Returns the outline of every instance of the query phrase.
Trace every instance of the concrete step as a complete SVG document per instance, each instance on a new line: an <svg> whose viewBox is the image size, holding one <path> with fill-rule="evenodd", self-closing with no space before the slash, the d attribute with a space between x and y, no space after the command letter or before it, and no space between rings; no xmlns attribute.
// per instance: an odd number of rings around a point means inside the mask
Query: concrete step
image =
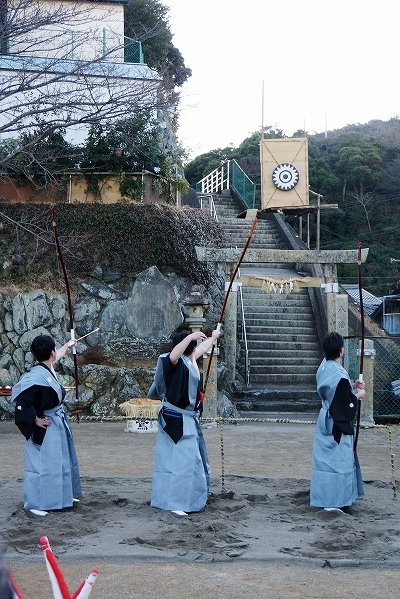
<svg viewBox="0 0 400 599"><path fill-rule="evenodd" d="M283 334L287 334L291 332L298 334L310 335L311 334L315 335L315 328L312 324L302 325L298 325L296 320L292 322L289 318L286 322L278 324L272 318L267 325L265 319L261 321L260 325L256 319L246 323L246 333L248 337L251 336L256 340L260 335L260 338L272 337L276 338Z"/></svg>
<svg viewBox="0 0 400 599"><path fill-rule="evenodd" d="M293 374L283 373L280 374L278 373L266 375L262 374L250 374L250 380L251 384L263 384L267 389L269 384L288 384L295 385L299 384L302 385L306 384L310 385L315 383L315 374L311 373L297 373Z"/></svg>
<svg viewBox="0 0 400 599"><path fill-rule="evenodd" d="M275 309L277 313L284 308L290 309L294 306L301 305L308 309L308 313L311 317L312 314L310 310L310 301L308 296L298 295L296 298L292 298L292 293L289 297L283 294L279 294L264 292L261 294L248 294L242 293L243 303L246 315L247 311L252 312L261 312L267 308L268 310ZM297 313L293 310L294 315Z"/></svg>
<svg viewBox="0 0 400 599"><path fill-rule="evenodd" d="M220 225L227 234L232 235L236 235L243 239L247 239L250 231L248 227L242 227L237 225L229 224L228 226L224 226L219 220ZM254 231L250 243L252 243L256 240L262 238L273 238L281 240L280 236L275 230L271 229L266 229L257 233L257 235Z"/></svg>
<svg viewBox="0 0 400 599"><path fill-rule="evenodd" d="M287 302L279 302L279 300L271 300L265 299L263 303L260 298L259 302L249 303L243 301L244 311L246 322L251 320L252 317L259 318L267 317L272 314L276 317L280 317L285 320L295 314L301 315L303 317L309 314L309 302L305 299L298 298L297 300L293 300L290 304ZM258 312L256 314L253 310Z"/></svg>
<svg viewBox="0 0 400 599"><path fill-rule="evenodd" d="M250 241L250 247L252 247L259 242L262 241L264 242L273 241L277 244L279 244L277 250L282 245L280 237L276 234L272 232L270 233L266 232L258 235L253 234L253 236ZM242 231L233 228L227 229L228 228L223 228L226 237L233 238L240 240L243 245L247 241L248 237L248 229Z"/></svg>
<svg viewBox="0 0 400 599"><path fill-rule="evenodd" d="M321 401L317 393L314 380L313 384L301 385L299 384L295 386L287 384L277 385L270 385L268 389L263 386L260 387L254 384L247 386L238 387L233 397L233 400L238 410L245 414L251 415L253 412L256 416L261 413L268 414L276 412L283 413L290 413L313 414L317 416L321 405Z"/></svg>
<svg viewBox="0 0 400 599"><path fill-rule="evenodd" d="M247 327L246 330L247 338L256 340L261 338L279 339L281 335L300 334L307 335L308 339L311 335L312 339L317 339L314 327L294 327L289 325L283 326L270 326L256 327L258 326L251 327Z"/></svg>
<svg viewBox="0 0 400 599"><path fill-rule="evenodd" d="M246 332L248 327L257 327L272 326L275 333L279 332L278 324L275 328L274 317L275 312L267 312L263 315L260 315L256 318L252 318L246 317ZM286 320L286 326L291 326L291 324L295 322L289 314ZM285 320L284 313L279 313L280 320Z"/></svg>
<svg viewBox="0 0 400 599"><path fill-rule="evenodd" d="M293 341L289 343L287 341L263 339L264 340L255 340L251 342L251 349L255 351L267 350L271 350L276 352L281 351L291 350L310 351L316 351L317 345L315 341L309 341L305 342L297 341Z"/></svg>
<svg viewBox="0 0 400 599"><path fill-rule="evenodd" d="M238 232L240 234L249 234L251 227L249 221L235 218L231 219L225 218L220 218L219 221L221 227L226 231ZM254 231L252 236L252 240L256 238L261 237L264 235L272 235L277 238L281 239L277 230L272 224L267 225L262 227L257 227Z"/></svg>
<svg viewBox="0 0 400 599"><path fill-rule="evenodd" d="M263 324L258 326L272 326L272 325L278 329L283 326L288 326L288 319L290 323L290 326L301 327L311 327L315 329L314 319L313 316L307 313L301 313L291 314L289 320L287 313L281 314L274 313L273 317L268 317L269 313L262 310L261 307L257 307L257 312L252 310L251 315L251 319L247 317L245 311L246 329L253 325L253 320L260 320ZM239 312L238 317L238 323L241 324L241 315Z"/></svg>
<svg viewBox="0 0 400 599"><path fill-rule="evenodd" d="M249 299L254 299L260 297L268 298L271 302L275 300L281 303L286 301L294 301L299 298L304 298L309 300L309 295L307 289L301 289L297 292L285 293L279 293L267 292L256 286L247 286L243 285L242 290L243 296L245 300ZM282 274L287 276L287 269L282 268L283 272Z"/></svg>
<svg viewBox="0 0 400 599"><path fill-rule="evenodd" d="M219 223L222 228L226 231L231 232L236 232L239 234L248 236L251 228L249 225L249 221L235 218L236 219L219 219ZM277 238L281 239L279 233L273 225L259 228L253 231L252 240L263 236L267 236L271 235Z"/></svg>
<svg viewBox="0 0 400 599"><path fill-rule="evenodd" d="M261 304L268 304L272 306L289 306L300 302L305 305L310 306L310 301L308 293L276 293L273 291L268 292L264 290L259 286L250 287L242 286L242 291L243 303L247 306L255 306ZM243 276L252 276L251 271L252 267L248 267L245 265L246 270L244 272ZM276 273L283 278L286 276L286 269L281 269L282 273ZM257 273L259 269L254 265L254 277L259 276ZM280 269L275 269L274 274L275 272ZM268 277L268 274L264 275Z"/></svg>
<svg viewBox="0 0 400 599"><path fill-rule="evenodd" d="M285 343L291 345L292 343L301 344L301 347L313 344L316 348L318 344L318 338L316 333L307 334L293 332L293 333L283 331L273 337L272 335L268 336L256 333L254 334L247 334L248 347L252 349L258 348L260 344L264 346L268 344L274 344L275 346L278 344Z"/></svg>
<svg viewBox="0 0 400 599"><path fill-rule="evenodd" d="M319 356L294 356L290 357L285 355L279 358L278 362L275 356L261 356L255 355L250 357L251 369L252 373L258 367L266 368L272 365L275 366L282 367L305 366L312 369L316 366L316 371L321 361Z"/></svg>
<svg viewBox="0 0 400 599"><path fill-rule="evenodd" d="M278 361L273 364L269 361L263 364L254 364L253 359L250 363L250 377L252 380L254 376L261 375L265 376L265 380L272 375L285 375L296 376L301 375L310 376L312 381L320 363L320 360L315 360L307 364L296 363L289 364L283 359Z"/></svg>
<svg viewBox="0 0 400 599"><path fill-rule="evenodd" d="M262 238L252 239L248 247L251 249L279 249L279 239L272 236L263 236ZM224 231L226 239L230 246L236 246L241 249L244 247L246 242L247 242L248 236L237 235L234 231L230 232Z"/></svg>
<svg viewBox="0 0 400 599"><path fill-rule="evenodd" d="M226 217L219 219L219 223L224 230L237 231L244 234L245 233L249 234L251 228L252 222L246 219L230 218ZM257 226L253 232L252 239L256 238L265 234L271 234L275 236L280 237L275 225L268 223L263 226Z"/></svg>
<svg viewBox="0 0 400 599"><path fill-rule="evenodd" d="M246 322L247 322L254 318L258 319L269 318L272 314L274 319L279 319L287 321L288 319L293 317L294 320L304 319L311 323L312 314L310 314L309 300L298 298L297 300L290 303L281 302L274 300L270 300L266 297L262 302L262 298L255 298L250 302L243 301L244 314ZM241 318L241 306L239 306L238 313Z"/></svg>
<svg viewBox="0 0 400 599"><path fill-rule="evenodd" d="M300 359L298 350L289 350L285 351L283 359L286 361L288 359L292 359L296 360L301 359L308 359L319 360L319 363L322 359L321 353L318 345L315 349L302 350ZM255 359L259 358L269 360L277 360L277 354L275 349L259 349L257 350L249 349L249 356L252 364ZM244 351L244 342L240 341L240 348Z"/></svg>

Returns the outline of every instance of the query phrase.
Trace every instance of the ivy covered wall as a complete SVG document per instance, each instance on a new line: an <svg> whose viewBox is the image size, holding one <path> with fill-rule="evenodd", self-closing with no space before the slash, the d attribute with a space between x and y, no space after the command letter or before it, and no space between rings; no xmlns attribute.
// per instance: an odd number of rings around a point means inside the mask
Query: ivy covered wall
<svg viewBox="0 0 400 599"><path fill-rule="evenodd" d="M98 264L105 270L116 270L131 277L151 266L156 266L163 273L173 272L180 276L188 277L193 283L206 285L212 282L215 275L215 266L198 262L194 246L223 247L224 235L217 222L208 215L195 208L180 208L168 205L147 205L134 203L106 205L98 204L59 204L54 207L58 234L67 271L72 283L87 277ZM28 290L35 287L50 288L58 284L59 277L51 215L48 204L5 204L0 206L0 281L3 286L16 285Z"/></svg>

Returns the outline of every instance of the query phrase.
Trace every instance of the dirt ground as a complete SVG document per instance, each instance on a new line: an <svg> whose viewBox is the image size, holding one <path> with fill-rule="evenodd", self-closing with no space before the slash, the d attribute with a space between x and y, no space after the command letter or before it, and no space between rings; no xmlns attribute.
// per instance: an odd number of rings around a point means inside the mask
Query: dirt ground
<svg viewBox="0 0 400 599"><path fill-rule="evenodd" d="M0 522L2 530L2 545L8 566L25 599L48 599L53 596L39 541L40 536L47 536L72 593L94 567L100 573L90 597L94 599L118 598L191 599L202 597L235 599L241 597L282 599L400 598L400 510L393 486L393 466L398 467L396 455L400 446L400 426L361 429L359 443L359 455L365 488L365 497L355 503L347 514L329 513L309 506L309 484L314 425L309 423L245 422L223 425L224 466L222 470L220 428L210 425L204 432L212 470L211 496L205 511L182 518L149 507L154 448L156 435L126 432L126 422L96 423L82 421L72 425L82 478L83 498L73 509L51 513L43 518L25 512L22 504L23 437L13 423L0 422ZM395 456L391 460L389 429Z"/></svg>

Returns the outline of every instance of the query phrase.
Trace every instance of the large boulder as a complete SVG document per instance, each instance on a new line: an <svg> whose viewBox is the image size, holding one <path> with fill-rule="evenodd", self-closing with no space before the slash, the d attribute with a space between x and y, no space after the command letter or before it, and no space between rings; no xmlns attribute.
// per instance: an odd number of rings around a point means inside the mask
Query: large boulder
<svg viewBox="0 0 400 599"><path fill-rule="evenodd" d="M79 392L79 410L88 410L91 406L95 400L95 395L93 390L83 385L79 385L78 394ZM71 390L67 392L64 402L65 409L72 415L76 410L76 397L75 390Z"/></svg>
<svg viewBox="0 0 400 599"><path fill-rule="evenodd" d="M116 289L97 281L84 281L80 283L81 288L85 290L89 294L99 300L104 302L108 302L112 300L121 300L125 297L123 293Z"/></svg>
<svg viewBox="0 0 400 599"><path fill-rule="evenodd" d="M138 398L142 396L141 391L137 383L131 370L124 368L120 368L117 372L113 387L109 390L114 391L117 400L119 404L123 402L127 401L132 398Z"/></svg>
<svg viewBox="0 0 400 599"><path fill-rule="evenodd" d="M91 347L99 346L103 348L107 348L108 344L122 338L129 336L129 332L123 315L125 301L119 300L110 300L102 311L97 324L99 330L91 334L86 340L89 345L89 338Z"/></svg>
<svg viewBox="0 0 400 599"><path fill-rule="evenodd" d="M14 331L21 334L28 330L35 329L41 326L47 327L53 324L53 316L47 303L46 294L41 290L36 290L26 294L17 294L13 301L13 319Z"/></svg>
<svg viewBox="0 0 400 599"><path fill-rule="evenodd" d="M55 295L46 293L45 298L46 296L47 303L52 315L54 322L59 322L65 317L66 313L66 302L65 298L59 295Z"/></svg>
<svg viewBox="0 0 400 599"><path fill-rule="evenodd" d="M91 415L100 418L108 418L118 416L122 416L123 414L119 407L118 402L116 398L109 395L107 395L99 398L91 405L90 410Z"/></svg>
<svg viewBox="0 0 400 599"><path fill-rule="evenodd" d="M33 340L36 336L41 335L50 335L50 332L45 328L40 326L36 329L28 330L27 332L23 333L19 339L19 344L22 349L26 352L30 351L30 347Z"/></svg>
<svg viewBox="0 0 400 599"><path fill-rule="evenodd" d="M170 336L183 322L182 312L176 299L173 287L154 265L137 276L130 296L123 309L123 316L130 334L134 337L144 339L158 339Z"/></svg>
<svg viewBox="0 0 400 599"><path fill-rule="evenodd" d="M82 367L82 377L84 378L85 386L93 390L96 397L104 394L116 377L116 370L107 366L95 364L89 364Z"/></svg>
<svg viewBox="0 0 400 599"><path fill-rule="evenodd" d="M92 297L84 297L74 305L73 311L75 328L76 332L76 337L79 337L96 328L97 319L100 313L101 307L98 301ZM92 345L91 340L91 336L90 334L86 340L87 345Z"/></svg>

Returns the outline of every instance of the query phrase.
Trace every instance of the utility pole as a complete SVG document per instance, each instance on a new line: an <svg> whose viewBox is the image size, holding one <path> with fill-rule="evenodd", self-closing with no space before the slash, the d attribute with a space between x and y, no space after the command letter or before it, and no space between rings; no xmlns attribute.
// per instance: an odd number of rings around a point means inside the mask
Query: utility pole
<svg viewBox="0 0 400 599"><path fill-rule="evenodd" d="M320 251L320 220L321 200L324 196L311 190L308 191L313 195L317 196L317 221L316 242L316 250Z"/></svg>

